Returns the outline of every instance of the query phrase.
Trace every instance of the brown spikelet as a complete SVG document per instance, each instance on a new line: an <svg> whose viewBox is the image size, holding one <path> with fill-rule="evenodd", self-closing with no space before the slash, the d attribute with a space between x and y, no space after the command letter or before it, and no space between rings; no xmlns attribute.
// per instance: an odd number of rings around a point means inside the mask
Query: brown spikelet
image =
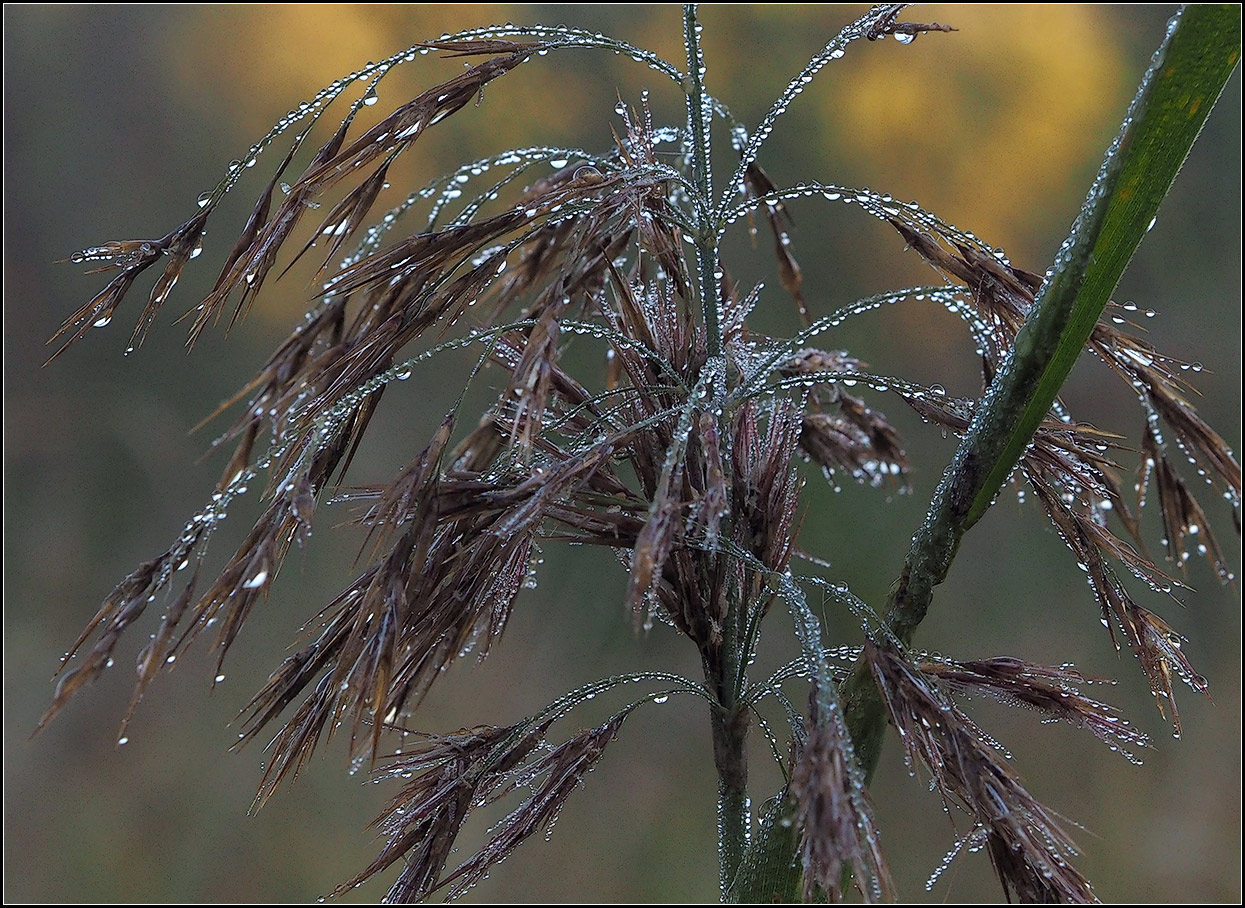
<svg viewBox="0 0 1245 908"><path fill-rule="evenodd" d="M287 266L287 270L322 238L329 237L329 243L323 262L312 279L319 282L330 263L342 248L359 230L385 184L388 168L401 150L396 148L384 159L379 167L335 206L316 229L312 237Z"/></svg>
<svg viewBox="0 0 1245 908"><path fill-rule="evenodd" d="M934 31L949 32L958 30L951 26L934 23L897 22L898 15L906 8L907 4L893 4L884 8L884 13L867 28L865 37L872 42L890 34L916 36L923 33Z"/></svg>
<svg viewBox="0 0 1245 908"><path fill-rule="evenodd" d="M626 715L622 713L593 729L580 733L535 762L525 774L530 779L544 777L527 800L501 822L497 831L480 851L438 882L435 887L451 886L446 898L453 899L462 895L486 875L491 868L507 858L522 842L538 831L550 829L562 807L586 774L593 769L602 756L606 747L615 737Z"/></svg>
<svg viewBox="0 0 1245 908"><path fill-rule="evenodd" d="M211 209L206 209L165 238L163 252L169 259L164 271L153 287L146 306L130 340L130 349L140 346L147 331L178 280L187 263L200 252L202 236Z"/></svg>
<svg viewBox="0 0 1245 908"><path fill-rule="evenodd" d="M166 666L174 655L177 628L185 611L192 601L198 577L197 568L195 574L179 596L168 607L157 632L139 653L136 670L138 679L119 731L119 740L124 740L127 728L146 689L161 668Z"/></svg>
<svg viewBox="0 0 1245 908"><path fill-rule="evenodd" d="M865 401L846 392L837 383L818 385L806 409L799 444L804 453L830 477L843 469L856 480L878 486L886 482L905 481L910 468L898 433L884 415L866 405ZM843 351L829 351L807 348L798 351L778 368L779 374L788 378L827 379L839 373L856 373L866 365ZM825 413L826 408L838 412Z"/></svg>
<svg viewBox="0 0 1245 908"><path fill-rule="evenodd" d="M1166 716L1165 702L1170 706L1172 723L1175 734L1179 736L1182 730L1172 684L1173 676L1178 677L1199 693L1208 694L1208 681L1195 671L1182 650L1183 638L1175 632L1158 616L1128 600L1124 600L1116 609L1116 616L1146 675L1161 713Z"/></svg>
<svg viewBox="0 0 1245 908"><path fill-rule="evenodd" d="M1156 442L1151 432L1147 432L1143 438L1142 454L1147 466L1152 465L1164 530L1164 540L1169 559L1184 571L1191 554L1187 549L1186 540L1193 540L1222 578L1231 580L1230 573L1206 514Z"/></svg>
<svg viewBox="0 0 1245 908"><path fill-rule="evenodd" d="M1143 400L1152 413L1166 422L1176 434L1177 441L1187 455L1204 465L1210 478L1219 482L1239 501L1241 493L1241 469L1233 453L1221 436L1202 419L1184 393L1189 390L1187 376L1191 368L1190 364L1159 352L1148 342L1126 334L1101 321L1096 327L1090 341L1093 351L1118 374L1143 393ZM1155 428L1152 424L1147 426L1147 437L1154 436Z"/></svg>
<svg viewBox="0 0 1245 908"><path fill-rule="evenodd" d="M291 198L305 194L316 196L337 182L397 150L408 147L428 128L472 102L485 85L516 67L542 46L534 43L500 42L508 47L471 52L506 54L470 67L464 72L423 92L336 153L317 160L291 189Z"/></svg>
<svg viewBox="0 0 1245 908"><path fill-rule="evenodd" d="M1009 900L1014 896L1021 901L1086 903L1096 901L1087 880L1069 863L1077 848L1047 810L1029 794L1000 753L964 715L910 663L893 648L866 641L864 653L910 761L924 765L944 800L964 810L985 832L992 852L1007 855L1004 860L995 859L995 868Z"/></svg>
<svg viewBox="0 0 1245 908"><path fill-rule="evenodd" d="M471 810L495 792L509 773L524 760L539 743L548 723L533 727L524 723L506 727L480 727L445 736L425 736L388 768L394 776L416 776L406 784L374 824L389 840L379 856L359 875L338 887L331 895L339 897L405 857L403 870L385 898L388 903L407 903L421 900L436 888L438 879L450 855L458 832Z"/></svg>
<svg viewBox="0 0 1245 908"><path fill-rule="evenodd" d="M893 218L888 217L907 245L947 278L965 284L970 291L974 307L989 326L993 349L989 351L989 359L996 363L1002 361L1034 301L1036 293L1043 283L1043 277L1002 262L979 248L965 244L953 236L944 238L956 251L950 252L940 239Z"/></svg>
<svg viewBox="0 0 1245 908"><path fill-rule="evenodd" d="M258 198L244 227L224 263L212 290L197 307L185 316L195 315L186 344L192 348L208 325L217 323L234 290L241 290L244 300L258 293L260 287L253 287L257 279L262 287L262 277L257 278L256 263L257 251L261 249L260 240L261 233L269 229L268 217L274 192L301 145L301 140L296 140ZM321 151L338 146L344 139L352 118L347 118L327 145ZM240 302L238 312L244 308L244 302ZM269 257L276 254L274 249Z"/></svg>
<svg viewBox="0 0 1245 908"><path fill-rule="evenodd" d="M74 644L64 656L59 671L60 677L53 700L41 718L35 730L36 734L52 720L82 688L113 663L113 652L125 630L142 615L157 594L168 587L175 571L186 565L203 536L203 524L195 520L171 547L159 556L142 564L118 585L107 598ZM78 666L70 669L70 661L92 635L98 634L96 641ZM166 628L175 625L181 609L174 608L167 614L162 625L161 637L167 633ZM148 681L144 670L140 675L136 699ZM168 615L176 615L170 625Z"/></svg>
<svg viewBox="0 0 1245 908"><path fill-rule="evenodd" d="M822 710L814 710L814 719L807 739L800 747L791 778L791 791L797 805L796 821L801 828L801 854L804 870L804 902L816 902L818 886L833 904L841 901L845 868L850 868L852 879L867 902L893 898L893 886L880 849L880 842L870 802L850 764L854 758L850 749L850 738L837 711L821 719Z"/></svg>
<svg viewBox="0 0 1245 908"><path fill-rule="evenodd" d="M369 540L374 540L373 557L400 528L409 523L418 521L430 527L435 526L435 498L441 458L453 428L455 414L451 412L436 430L430 443L403 471L390 485L375 491L375 503L359 518L359 522L369 527ZM351 497L358 499L366 496L357 492Z"/></svg>
<svg viewBox="0 0 1245 908"><path fill-rule="evenodd" d="M812 322L802 291L803 279L802 271L790 248L790 230L795 224L786 206L779 202L765 203L764 210L774 241L774 250L779 269L779 278L783 287L795 302L802 321L806 326ZM760 166L753 162L746 167L745 182L750 191L757 196L763 196L775 192L778 188Z"/></svg>
<svg viewBox="0 0 1245 908"><path fill-rule="evenodd" d="M147 330L190 259L197 254L201 238L211 209L207 208L159 240L111 242L77 254L73 261L102 261L106 263L93 271L122 269L121 273L112 279L104 289L64 322L48 343L72 332L66 342L44 364L49 364L90 330L107 324L139 275L163 256L169 256L169 261L153 289L130 342L131 349L140 344Z"/></svg>
<svg viewBox="0 0 1245 908"><path fill-rule="evenodd" d="M1110 706L1085 695L1079 689L1092 681L1068 666L1052 667L1038 665L1012 657L998 657L981 660L959 661L930 657L919 662L920 670L955 689L973 693L986 693L1007 703L1038 711L1049 717L1086 729L1114 749L1149 746L1148 737L1134 728ZM1135 760L1126 749L1124 754Z"/></svg>

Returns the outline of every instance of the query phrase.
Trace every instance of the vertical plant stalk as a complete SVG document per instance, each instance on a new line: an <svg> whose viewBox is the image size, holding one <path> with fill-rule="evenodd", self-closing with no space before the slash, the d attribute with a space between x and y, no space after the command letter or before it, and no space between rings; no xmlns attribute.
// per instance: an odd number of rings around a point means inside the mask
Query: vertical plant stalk
<svg viewBox="0 0 1245 908"><path fill-rule="evenodd" d="M723 342L718 305L718 291L715 276L718 270L717 232L712 215L712 177L709 134L713 111L704 87L705 70L703 52L699 42L700 28L696 14L696 4L684 5L684 30L688 67L687 79L684 86L688 107L688 122L693 154L693 174L697 191L697 234L695 238L701 303L706 330L708 355L712 358L723 354Z"/></svg>
<svg viewBox="0 0 1245 908"><path fill-rule="evenodd" d="M711 709L711 721L715 766L719 781L718 819L719 825L719 851L722 893L726 892L734 880L746 847L749 818L747 789L748 773L745 746L749 715L740 702L737 681L740 671L738 634L724 633L720 676L706 678L719 701ZM727 615L728 627L738 608L738 595L731 595L732 603Z"/></svg>
<svg viewBox="0 0 1245 908"><path fill-rule="evenodd" d="M1084 204L1003 367L991 385L936 492L926 521L915 536L901 575L889 593L886 625L906 646L928 610L934 587L944 580L964 534L990 506L1029 443L1090 336L1119 279L1149 226L1240 56L1241 21L1238 7L1193 5L1178 12L1155 55ZM849 726L867 777L876 766L886 722L884 704L863 658L844 687Z"/></svg>
<svg viewBox="0 0 1245 908"><path fill-rule="evenodd" d="M743 606L740 590L732 590L728 597L728 609L722 633L721 657L712 667L706 665L708 687L719 699L710 712L714 758L719 781L718 816L720 885L723 897L734 879L746 848L749 819L748 809L746 752L747 712L741 707L739 695L743 687L744 641L740 632L739 611ZM705 69L696 4L684 4L684 33L688 67L685 88L693 163L693 175L698 197L695 244L700 299L711 369L723 355L723 339L718 303L718 265L717 232L712 215L712 172L709 135L713 111L704 87ZM725 369L710 389L711 396L719 400L725 395Z"/></svg>

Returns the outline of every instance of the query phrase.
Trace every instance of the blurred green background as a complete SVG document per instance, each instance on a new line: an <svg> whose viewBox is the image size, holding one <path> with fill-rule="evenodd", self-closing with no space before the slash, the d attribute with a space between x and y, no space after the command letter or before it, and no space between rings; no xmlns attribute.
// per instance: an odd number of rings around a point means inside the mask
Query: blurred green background
<svg viewBox="0 0 1245 908"><path fill-rule="evenodd" d="M206 291L278 153L268 153L209 226L208 240L137 355L121 356L145 291L136 292L114 322L46 369L46 339L105 279L55 261L104 240L160 236L192 214L196 198L287 109L361 64L445 31L493 22L558 22L605 31L681 60L680 10L662 7L287 6L5 6L4 894L6 901L310 901L366 866L380 845L365 828L394 789L348 775L343 743L336 740L256 816L246 816L265 758L256 746L232 755L229 721L284 655L299 627L348 582L359 541L325 508L308 552L291 556L270 600L257 610L226 662L227 680L208 693L212 663L197 651L152 686L121 749L113 744L131 689L130 661L155 625L136 626L118 650L118 665L32 742L58 659L121 576L165 547L207 496L224 463L219 454L199 460L220 424L190 436L188 429L249 379L307 304L306 271L271 284L244 326L226 341L216 330L187 358L175 319ZM1010 750L1031 791L1066 818L1084 853L1080 864L1106 902L1237 902L1241 896L1241 637L1239 588L1221 588L1205 563L1191 563L1184 605L1141 598L1189 638L1184 651L1210 680L1213 702L1181 688L1182 740L1172 740L1132 656L1114 654L1084 579L1035 507L1006 494L967 541L916 643L964 659L1008 654L1120 680L1099 692L1155 739L1137 768L1087 734L981 701L968 708ZM868 186L921 204L1006 250L1017 265L1042 272L1067 231L1173 7L930 7L907 16L958 25L956 34L855 45L805 90L777 127L760 160L780 186L804 179ZM550 841L530 840L470 896L493 901L716 901L714 782L704 707L677 699L633 713L601 763L568 804ZM1116 294L1161 314L1146 325L1161 350L1201 363L1199 409L1241 450L1241 94L1237 72ZM625 576L608 555L547 546L538 588L523 595L505 639L483 665L458 664L432 693L415 723L429 732L516 721L571 688L616 671L649 668L699 675L695 652L663 626L637 637L620 605ZM389 202L463 160L530 143L607 147L618 94L634 105L647 87L658 119L681 118L680 97L656 72L605 52L573 51L545 56L488 88L482 102L428 133L391 174ZM912 496L851 488L833 496L812 476L802 543L872 605L881 602L953 447L892 398L872 401L902 426L916 470ZM703 9L709 86L747 123L756 123L793 73L861 7L744 5ZM814 315L878 290L937 281L891 231L851 209L797 203L794 245ZM928 894L923 884L956 837L935 796L907 774L893 736L873 788L886 853L904 900L999 900L985 855L963 855ZM963 328L945 312L910 303L861 318L825 343L847 348L877 370L973 393L975 365ZM384 482L422 446L457 391L441 367L387 397L353 472L353 482ZM1064 396L1074 416L1136 439L1142 418L1130 392L1096 363L1080 363ZM797 324L765 249L738 242L735 278L768 283L755 326L788 334ZM373 116L388 111L462 64L424 58L384 82ZM775 613L757 672L793 654L787 618ZM208 557L219 568L256 514L238 506ZM1222 501L1207 489L1202 497L1238 572L1241 552ZM753 760L758 800L772 794L778 779L758 741ZM859 639L852 617L827 604L826 632L834 641ZM461 837L461 858L481 844L487 823L476 822ZM378 900L393 872L351 897Z"/></svg>

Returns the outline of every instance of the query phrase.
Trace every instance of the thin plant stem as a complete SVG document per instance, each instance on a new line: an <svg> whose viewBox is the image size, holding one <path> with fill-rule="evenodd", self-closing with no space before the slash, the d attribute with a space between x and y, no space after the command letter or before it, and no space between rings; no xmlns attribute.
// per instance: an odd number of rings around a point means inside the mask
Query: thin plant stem
<svg viewBox="0 0 1245 908"><path fill-rule="evenodd" d="M713 665L706 664L707 682L719 699L711 714L714 761L719 780L718 818L720 879L723 897L733 880L746 847L748 822L747 767L745 745L749 713L739 704L739 692L743 689L744 643L739 627L740 596L731 594L721 644L721 658ZM709 141L712 110L704 90L704 63L695 3L684 5L684 30L688 69L686 86L689 130L693 153L693 177L699 198L695 247L702 312L707 336L707 352L712 362L722 357L723 341L718 307L717 274L718 268L717 231L712 218L712 174ZM716 398L725 394L720 380L711 392Z"/></svg>
<svg viewBox="0 0 1245 908"><path fill-rule="evenodd" d="M684 29L688 58L688 73L685 87L688 107L688 120L693 153L693 175L698 194L698 234L696 238L697 266L699 276L701 302L707 335L707 347L710 358L722 356L723 345L718 307L716 278L718 257L716 241L717 231L712 221L712 174L708 131L712 116L712 108L707 102L704 87L704 66L695 4L684 4Z"/></svg>

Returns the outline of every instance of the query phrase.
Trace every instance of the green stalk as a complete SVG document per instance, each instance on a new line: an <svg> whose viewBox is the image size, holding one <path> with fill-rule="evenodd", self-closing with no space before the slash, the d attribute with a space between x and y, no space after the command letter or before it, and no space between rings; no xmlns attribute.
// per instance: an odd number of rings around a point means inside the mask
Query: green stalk
<svg viewBox="0 0 1245 908"><path fill-rule="evenodd" d="M720 882L723 899L736 875L746 847L748 824L747 769L745 745L749 715L740 705L739 693L743 688L744 644L739 624L740 596L731 594L718 659L706 662L706 681L719 700L710 713L715 768L719 779L718 809ZM696 190L695 244L701 306L707 337L707 351L711 360L720 359L724 349L718 306L718 261L717 234L712 216L712 178L709 137L712 116L704 86L704 65L695 4L684 4L684 31L688 71L685 86L693 154L693 174ZM720 383L711 390L714 398L724 395L725 370Z"/></svg>
<svg viewBox="0 0 1245 908"><path fill-rule="evenodd" d="M687 80L684 87L687 98L689 127L693 145L693 172L698 197L695 201L697 232L695 240L702 312L706 328L709 357L720 357L723 351L723 342L718 309L718 293L715 275L718 270L717 232L712 216L712 176L709 139L712 110L706 102L703 54L700 44L695 4L684 4L684 29L688 67Z"/></svg>

